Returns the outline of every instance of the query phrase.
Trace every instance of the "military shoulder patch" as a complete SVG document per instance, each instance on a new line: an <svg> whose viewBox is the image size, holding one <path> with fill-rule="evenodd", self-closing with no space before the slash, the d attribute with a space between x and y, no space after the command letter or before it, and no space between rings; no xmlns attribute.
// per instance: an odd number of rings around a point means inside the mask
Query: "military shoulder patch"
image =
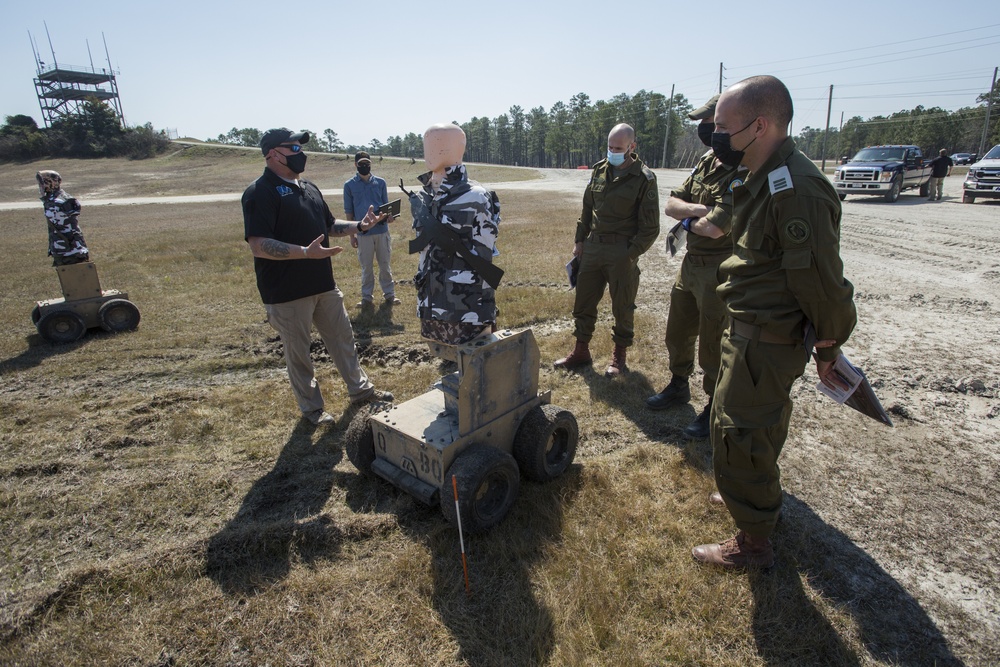
<svg viewBox="0 0 1000 667"><path fill-rule="evenodd" d="M792 218L785 223L783 227L783 233L785 237L790 243L797 244L805 243L811 235L811 229L807 221L802 218Z"/></svg>
<svg viewBox="0 0 1000 667"><path fill-rule="evenodd" d="M728 190L730 193L733 192L734 188L743 186L744 181L740 178L734 178L730 183Z"/></svg>
<svg viewBox="0 0 1000 667"><path fill-rule="evenodd" d="M788 190L792 190L794 187L790 173L787 166L783 166L774 170L768 174L769 189L772 195Z"/></svg>
<svg viewBox="0 0 1000 667"><path fill-rule="evenodd" d="M655 175L647 166L643 164L641 168L642 172L648 181L655 181Z"/></svg>
<svg viewBox="0 0 1000 667"><path fill-rule="evenodd" d="M658 192L654 189L650 188L647 192L647 196L646 194L647 199L652 200L657 199L658 195Z"/></svg>

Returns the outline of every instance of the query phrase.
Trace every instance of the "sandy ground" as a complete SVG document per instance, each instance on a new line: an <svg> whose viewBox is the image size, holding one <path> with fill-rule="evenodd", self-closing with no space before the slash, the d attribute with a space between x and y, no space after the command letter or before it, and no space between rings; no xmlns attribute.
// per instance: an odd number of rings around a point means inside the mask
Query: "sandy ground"
<svg viewBox="0 0 1000 667"><path fill-rule="evenodd" d="M866 588L874 587L911 619L899 631L938 635L943 645L942 662L962 662L957 656L981 656L990 664L1000 663L1000 533L998 479L1000 464L1000 311L1000 202L961 203L962 174L946 179L944 200L930 203L911 190L891 205L876 198L850 197L844 204L841 250L848 279L855 285L860 324L844 349L853 362L863 367L895 424L891 429L821 397L815 390L815 370L811 368L792 392L796 405L782 463L787 512L797 531L807 532L817 549L826 550L839 580L818 582L824 591L850 609L865 623L880 623L880 612L864 611ZM666 319L663 310L679 259L669 259L661 237L644 259L639 307ZM548 170L540 181L488 184L501 191L542 190L579 202L589 171ZM658 176L662 199L686 177L686 172L660 169ZM239 192L220 195L158 198L157 203L239 199ZM145 201L108 198L88 205L137 204ZM0 209L39 206L33 201L1 204ZM664 231L673 223L663 217Z"/></svg>

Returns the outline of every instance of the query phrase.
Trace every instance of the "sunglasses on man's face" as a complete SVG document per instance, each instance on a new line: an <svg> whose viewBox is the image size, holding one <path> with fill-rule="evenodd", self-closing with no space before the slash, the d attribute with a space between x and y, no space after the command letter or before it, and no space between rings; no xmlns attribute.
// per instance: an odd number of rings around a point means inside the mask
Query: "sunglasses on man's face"
<svg viewBox="0 0 1000 667"><path fill-rule="evenodd" d="M280 144L279 147L289 149L293 153L298 153L302 150L302 146L299 144Z"/></svg>

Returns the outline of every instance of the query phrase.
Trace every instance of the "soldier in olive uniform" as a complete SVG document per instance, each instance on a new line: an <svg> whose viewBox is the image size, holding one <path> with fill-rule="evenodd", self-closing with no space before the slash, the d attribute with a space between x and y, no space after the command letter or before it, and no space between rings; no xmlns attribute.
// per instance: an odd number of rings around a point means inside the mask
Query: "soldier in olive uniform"
<svg viewBox="0 0 1000 667"><path fill-rule="evenodd" d="M638 289L640 272L638 258L649 249L659 233L659 201L655 174L637 157L634 129L628 125L619 123L609 133L607 159L596 163L584 195L582 212L576 228L573 256L580 261L574 308L576 346L571 354L554 362L556 368L572 369L592 364L589 344L595 329L599 304L607 287L610 294L614 319L612 360L604 373L610 378L626 372L626 349L633 344L635 299Z"/></svg>
<svg viewBox="0 0 1000 667"><path fill-rule="evenodd" d="M717 487L739 530L735 537L721 543L696 546L692 552L697 561L729 568L768 567L775 561L770 539L781 508L782 494L777 461L786 438L792 406L790 392L793 382L803 374L808 357L804 333L807 322L815 328L817 373L823 383L836 387L832 366L857 322L851 282L845 280L839 250L841 204L828 179L796 148L786 132L792 117L792 100L784 83L771 76L756 76L742 81L725 90L717 105L712 149L722 162L745 165L750 171L743 185L734 189L734 211L731 230L734 254L720 266L726 281L718 288L731 320L722 340L721 366L712 413L713 463Z"/></svg>
<svg viewBox="0 0 1000 667"><path fill-rule="evenodd" d="M732 210L732 189L742 183L746 170L736 165L724 165L710 149L702 157L690 175L680 187L671 192L664 211L667 216L682 221L671 230L672 239L682 228L686 231L687 250L671 292L665 340L669 358L670 382L661 392L648 398L646 404L650 409L660 410L690 402L689 377L694 371L696 338L698 342L698 361L703 373L703 389L710 399L699 416L685 428L685 434L694 438L709 437L710 413L719 367L721 337L727 317L724 305L715 291L721 282L719 266L732 252L732 242L728 236ZM703 143L710 146L716 104L720 95L715 95L703 106L688 115L691 120L700 120L698 135Z"/></svg>

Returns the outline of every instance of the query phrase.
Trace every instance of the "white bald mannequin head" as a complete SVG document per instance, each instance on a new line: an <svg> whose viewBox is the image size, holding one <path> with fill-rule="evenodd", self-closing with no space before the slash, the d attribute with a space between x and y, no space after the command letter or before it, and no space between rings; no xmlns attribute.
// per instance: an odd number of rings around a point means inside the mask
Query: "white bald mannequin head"
<svg viewBox="0 0 1000 667"><path fill-rule="evenodd" d="M433 174L432 183L439 184L443 180L445 169L451 166L461 164L466 146L466 135L460 127L452 123L440 123L431 126L424 132L424 158L427 166Z"/></svg>

